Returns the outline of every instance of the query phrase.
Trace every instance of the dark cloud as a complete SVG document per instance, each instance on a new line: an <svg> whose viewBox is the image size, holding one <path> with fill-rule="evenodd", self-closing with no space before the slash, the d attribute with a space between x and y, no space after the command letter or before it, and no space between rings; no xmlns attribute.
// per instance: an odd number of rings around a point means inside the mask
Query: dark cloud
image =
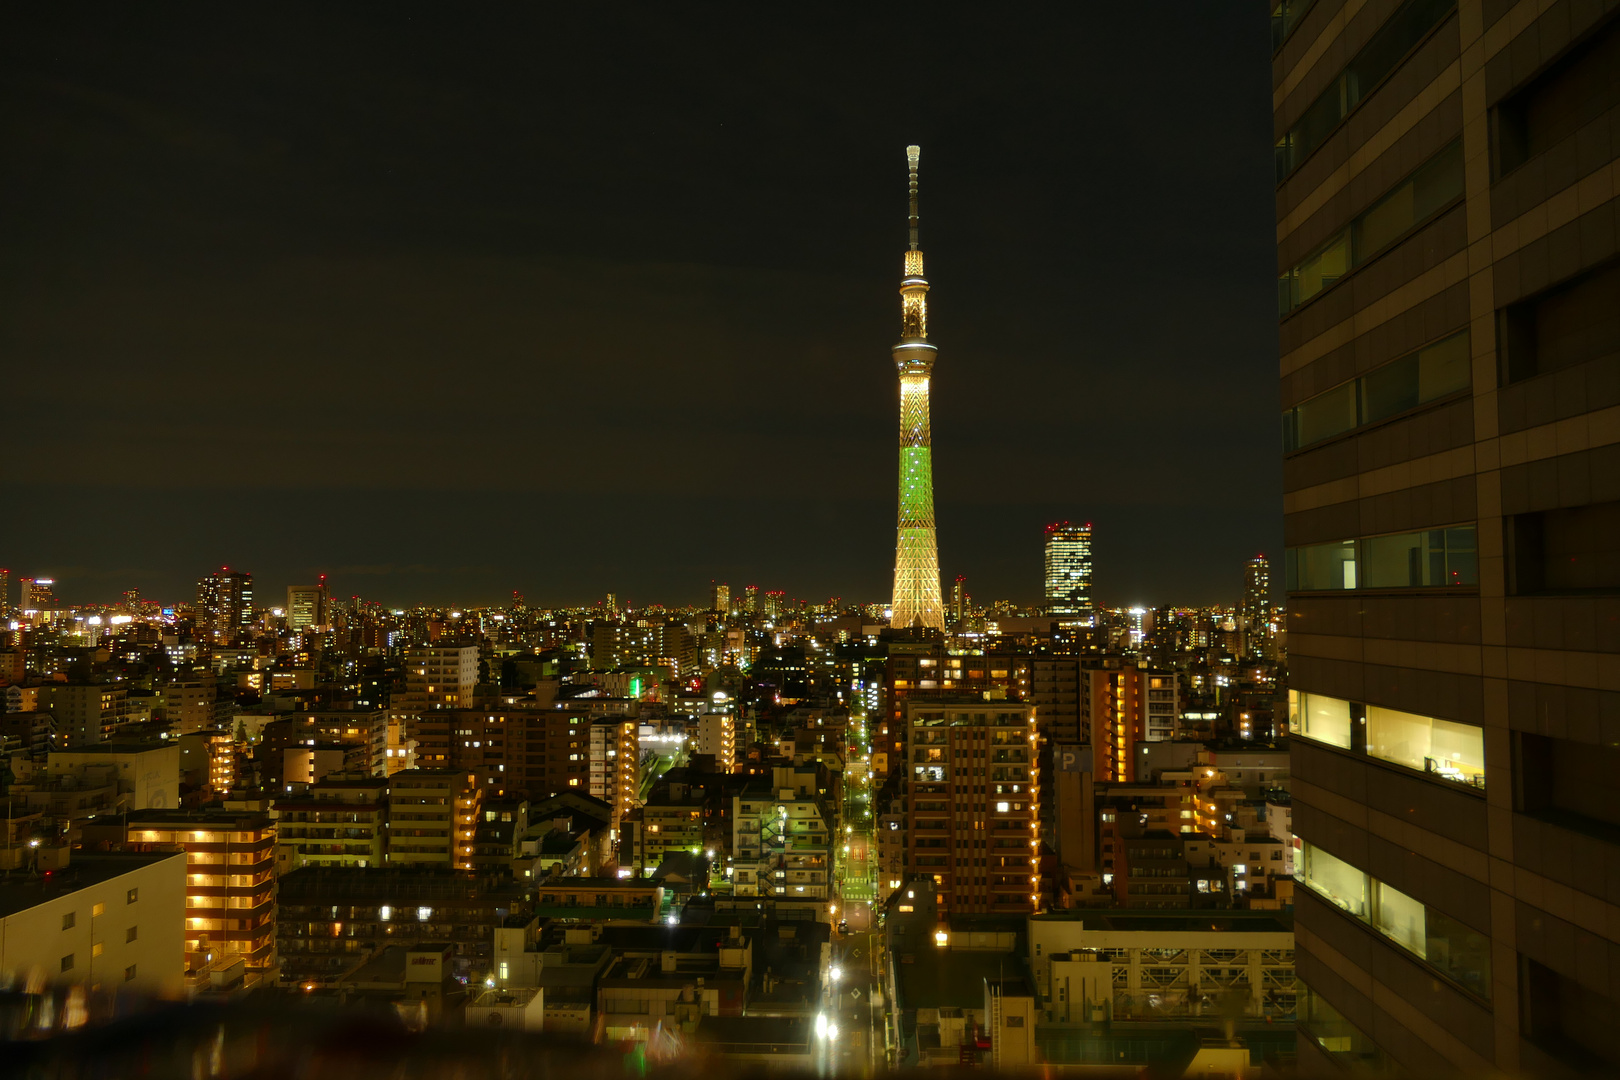
<svg viewBox="0 0 1620 1080"><path fill-rule="evenodd" d="M268 586L342 566L388 601L494 599L517 587L539 600L584 600L609 590L673 603L697 599L710 578L753 581L806 597L882 598L892 559L895 292L904 233L903 145L923 143L923 232L941 360L933 392L943 571L968 574L977 597L1034 598L1043 521L1079 517L1098 525L1098 587L1109 601L1212 602L1237 594L1240 558L1279 543L1266 27L1261 9L1187 3L1154 9L1093 5L955 21L932 15L848 21L764 11L738 19L662 5L513 13L454 9L116 9L92 17L39 10L5 36L0 176L0 354L5 356L7 503L40 527L12 534L0 560L25 569L57 568L67 595L89 599L134 584L171 595L217 563L250 566Z"/></svg>

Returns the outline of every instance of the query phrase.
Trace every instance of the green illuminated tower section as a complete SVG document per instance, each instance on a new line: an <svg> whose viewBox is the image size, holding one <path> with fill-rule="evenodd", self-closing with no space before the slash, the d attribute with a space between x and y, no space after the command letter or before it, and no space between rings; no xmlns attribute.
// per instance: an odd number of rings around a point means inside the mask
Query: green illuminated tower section
<svg viewBox="0 0 1620 1080"><path fill-rule="evenodd" d="M931 374L937 350L927 339L927 291L922 254L918 244L918 168L920 147L908 146L910 247L905 255L902 294L902 338L893 350L900 384L899 489L895 574L891 624L896 627L924 627L944 630L944 614L940 585L933 492L929 398Z"/></svg>

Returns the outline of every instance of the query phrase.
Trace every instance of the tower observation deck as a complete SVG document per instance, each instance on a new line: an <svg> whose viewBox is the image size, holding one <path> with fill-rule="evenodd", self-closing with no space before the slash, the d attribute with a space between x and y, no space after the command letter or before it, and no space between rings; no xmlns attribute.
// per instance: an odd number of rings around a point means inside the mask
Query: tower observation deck
<svg viewBox="0 0 1620 1080"><path fill-rule="evenodd" d="M937 347L927 341L927 282L924 278L923 254L918 243L918 170L920 147L908 146L910 247L905 253L902 284L902 335L892 351L898 371L900 387L899 467L897 540L891 625L898 628L922 627L944 630L944 614L940 584L932 476L929 393Z"/></svg>

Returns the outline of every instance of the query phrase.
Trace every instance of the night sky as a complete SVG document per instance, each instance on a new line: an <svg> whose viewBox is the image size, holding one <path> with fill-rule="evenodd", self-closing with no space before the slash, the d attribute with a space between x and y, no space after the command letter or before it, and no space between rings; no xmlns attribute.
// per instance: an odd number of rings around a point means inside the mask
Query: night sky
<svg viewBox="0 0 1620 1080"><path fill-rule="evenodd" d="M1281 548L1268 33L1264 8L1248 3L979 8L956 21L940 6L715 9L700 5L390 6L13 6L0 37L0 454L0 566L55 577L69 601L110 600L129 586L172 600L221 563L253 571L264 603L290 582L328 572L334 592L397 603L499 601L518 588L534 603L698 602L714 578L811 599L886 600L893 565L900 268L905 243L905 144L922 144L921 213L930 292L936 497L944 581L965 573L975 599L1037 600L1046 521L1093 521L1098 598L1105 603L1234 603L1245 557Z"/></svg>

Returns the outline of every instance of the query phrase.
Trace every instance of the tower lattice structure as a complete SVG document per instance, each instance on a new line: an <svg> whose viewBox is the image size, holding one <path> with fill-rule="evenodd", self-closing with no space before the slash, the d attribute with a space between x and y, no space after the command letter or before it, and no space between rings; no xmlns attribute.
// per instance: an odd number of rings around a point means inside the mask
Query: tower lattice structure
<svg viewBox="0 0 1620 1080"><path fill-rule="evenodd" d="M944 629L944 614L940 583L932 475L929 393L937 347L927 341L927 291L922 254L918 241L918 170L920 147L908 146L910 247L905 254L902 284L902 336L893 350L900 385L899 479L896 559L891 624L896 627Z"/></svg>

